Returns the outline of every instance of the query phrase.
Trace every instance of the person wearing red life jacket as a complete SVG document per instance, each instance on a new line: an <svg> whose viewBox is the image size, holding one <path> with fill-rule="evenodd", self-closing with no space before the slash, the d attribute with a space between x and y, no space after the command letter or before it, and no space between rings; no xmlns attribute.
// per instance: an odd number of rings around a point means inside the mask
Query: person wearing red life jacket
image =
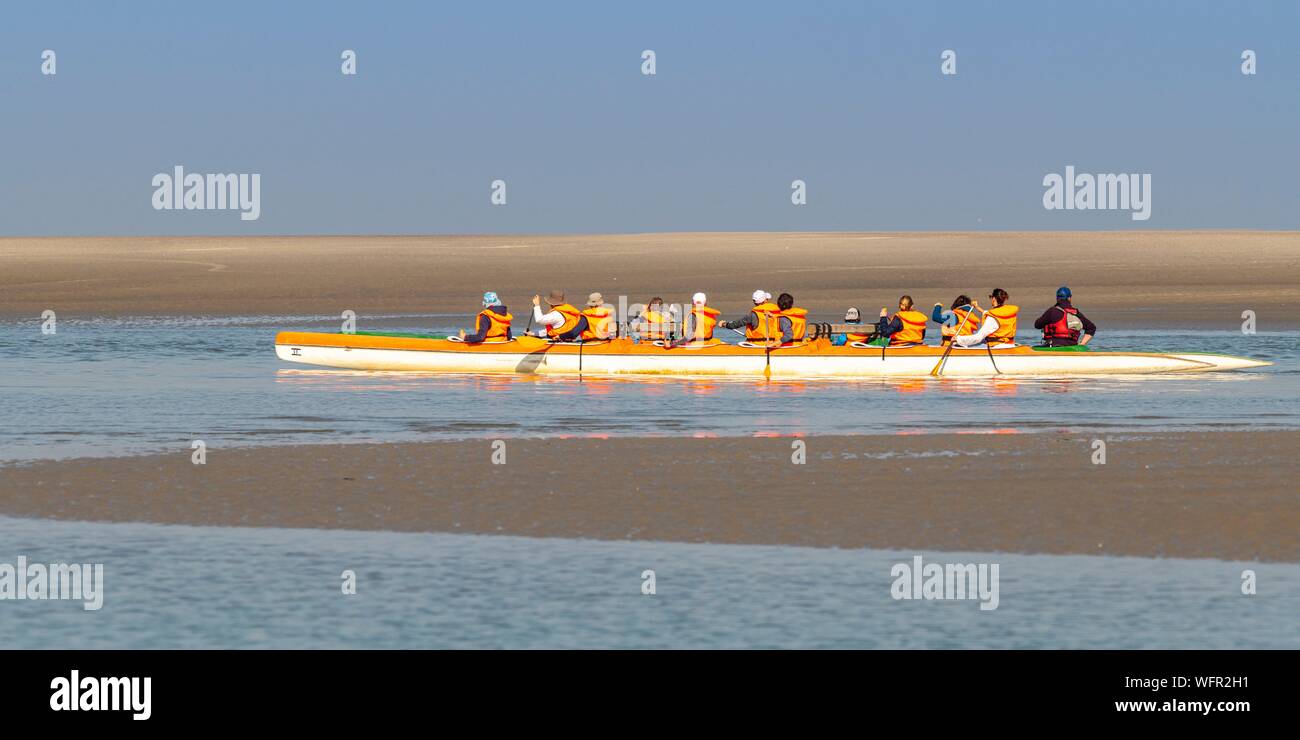
<svg viewBox="0 0 1300 740"><path fill-rule="evenodd" d="M1034 323L1034 327L1043 332L1043 345L1048 346L1086 346L1096 334L1097 326L1072 305L1072 291L1063 285L1056 293L1056 304L1048 309Z"/></svg>

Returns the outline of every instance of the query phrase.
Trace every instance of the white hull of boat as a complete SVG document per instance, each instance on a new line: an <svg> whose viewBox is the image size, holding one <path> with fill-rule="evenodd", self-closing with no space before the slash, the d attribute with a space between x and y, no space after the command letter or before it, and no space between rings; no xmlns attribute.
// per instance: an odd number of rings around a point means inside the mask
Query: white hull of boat
<svg viewBox="0 0 1300 740"><path fill-rule="evenodd" d="M768 360L761 352L749 355L721 355L681 348L654 354L615 354L592 352L554 351L512 352L506 349L479 352L276 344L277 356L284 361L335 368L377 371L410 371L465 374L520 374L618 376L634 375L763 377ZM1023 354L992 353L982 349L954 349L942 368L943 377L1119 375L1210 372L1258 367L1269 363L1225 355L1109 352L1035 352ZM778 349L771 353L770 364L772 378L928 377L939 358L937 354L905 354L875 349L856 350L851 354L787 354Z"/></svg>

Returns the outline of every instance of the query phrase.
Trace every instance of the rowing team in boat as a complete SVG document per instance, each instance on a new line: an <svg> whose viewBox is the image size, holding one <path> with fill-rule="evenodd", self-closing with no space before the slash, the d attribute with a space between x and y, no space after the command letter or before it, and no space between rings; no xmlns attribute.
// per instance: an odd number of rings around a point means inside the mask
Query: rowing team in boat
<svg viewBox="0 0 1300 740"><path fill-rule="evenodd" d="M875 326L862 324L859 309L850 308L841 327L830 336L834 345L907 347L924 344L927 321L933 321L940 326L941 344L955 343L958 347L1014 346L1019 308L1010 303L1007 291L995 288L989 295L992 307L985 309L965 295L959 295L948 310L936 303L930 316L915 310L911 296L900 297L898 311L892 314L884 307ZM665 311L662 299L654 297L627 328L631 337L668 346L698 346L712 342L716 327L740 332L749 344L767 347L789 347L809 341L807 311L796 306L790 293L781 293L773 303L771 294L758 289L752 295L753 307L741 319L720 322L721 312L708 305L706 294L696 292L678 335L671 312ZM550 310L543 311L541 297L535 294L529 326L538 325L538 334L557 342L584 342L609 340L619 332L614 311L600 293L592 293L582 310L566 302L564 292L554 291L544 300ZM1096 333L1097 327L1072 305L1070 288L1062 287L1056 292L1056 303L1035 320L1034 327L1043 332L1043 343L1048 346L1087 345ZM499 342L512 340L512 317L495 292L486 292L474 332L461 331L458 338L467 343Z"/></svg>

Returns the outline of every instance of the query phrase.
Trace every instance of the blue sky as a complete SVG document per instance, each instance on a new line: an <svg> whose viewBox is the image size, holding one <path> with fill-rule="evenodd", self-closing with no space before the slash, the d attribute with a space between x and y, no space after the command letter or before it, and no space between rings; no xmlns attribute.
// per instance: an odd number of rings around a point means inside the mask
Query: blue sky
<svg viewBox="0 0 1300 740"><path fill-rule="evenodd" d="M379 2L47 2L9 4L0 27L0 227L2 235L516 233L712 230L828 230L1300 228L1300 3L1288 2L697 2ZM1084 172L1152 173L1152 219L1135 223L1124 212L1043 210L1041 178L1070 164ZM260 173L262 217L248 222L229 212L155 211L151 178L179 164L192 172ZM358 75L340 75L342 49L357 50ZM508 205L490 205L489 183L507 181ZM808 205L790 205L790 181L808 183ZM958 75L938 73L943 49L957 51ZM57 76L40 75L42 49L58 53ZM1258 53L1258 75L1240 74L1242 49ZM640 75L642 49L657 52L657 75Z"/></svg>

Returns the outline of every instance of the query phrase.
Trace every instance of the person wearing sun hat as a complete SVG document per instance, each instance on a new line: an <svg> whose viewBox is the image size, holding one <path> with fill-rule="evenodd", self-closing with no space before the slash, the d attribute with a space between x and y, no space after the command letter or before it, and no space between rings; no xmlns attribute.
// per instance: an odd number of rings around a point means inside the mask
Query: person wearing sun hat
<svg viewBox="0 0 1300 740"><path fill-rule="evenodd" d="M498 342L508 341L512 339L511 328L512 317L495 292L489 291L483 294L482 303L482 309L477 316L476 331L472 334L467 334L464 329L459 332L460 338L467 343Z"/></svg>
<svg viewBox="0 0 1300 740"><path fill-rule="evenodd" d="M588 328L580 334L583 341L589 341L609 339L613 336L615 323L613 307L605 304L602 294L598 292L592 292L589 296L586 306L581 313L588 323Z"/></svg>
<svg viewBox="0 0 1300 740"><path fill-rule="evenodd" d="M546 336L554 341L567 342L577 341L588 328L588 322L580 310L567 303L563 291L552 290L546 300L550 310L544 313L541 308L541 299L539 295L533 295L533 321L544 328Z"/></svg>

